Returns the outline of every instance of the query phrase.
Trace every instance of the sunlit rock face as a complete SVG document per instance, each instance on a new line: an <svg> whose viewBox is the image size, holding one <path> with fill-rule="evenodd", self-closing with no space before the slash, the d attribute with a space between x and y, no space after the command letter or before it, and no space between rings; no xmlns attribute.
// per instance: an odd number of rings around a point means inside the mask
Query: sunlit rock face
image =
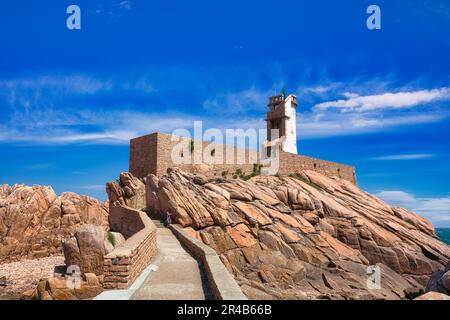
<svg viewBox="0 0 450 320"><path fill-rule="evenodd" d="M400 299L405 297L405 293L423 288L433 272L444 268L450 257L450 247L438 240L432 223L414 213L404 209L390 206L347 181L328 177L312 171L305 171L290 177L258 176L246 181L238 179L210 179L207 183L193 174L183 172L176 168L159 178L150 174L146 180L147 210L152 217L164 217L167 212L192 235L217 251L226 267L234 275L245 294L250 298L259 299L269 298L282 299ZM380 271L380 288L372 290L377 281L369 275L374 269Z"/></svg>
<svg viewBox="0 0 450 320"><path fill-rule="evenodd" d="M102 226L104 230L108 230L108 205L90 197L80 195L70 192L65 192L58 197L50 186L1 185L0 190L0 263L28 258L37 258L62 253L61 241L66 237L72 236L81 224L89 223Z"/></svg>

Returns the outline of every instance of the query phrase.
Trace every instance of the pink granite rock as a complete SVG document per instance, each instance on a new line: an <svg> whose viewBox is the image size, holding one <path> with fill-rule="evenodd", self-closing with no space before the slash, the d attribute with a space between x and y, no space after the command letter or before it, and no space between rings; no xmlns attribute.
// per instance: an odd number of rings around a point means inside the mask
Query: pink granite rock
<svg viewBox="0 0 450 320"><path fill-rule="evenodd" d="M0 263L29 258L39 258L62 253L61 241L65 237L73 235L77 227L84 223L91 223L101 225L105 231L108 227L108 216L107 205L87 196L81 196L70 192L61 194L58 198L52 188L47 186L0 185Z"/></svg>
<svg viewBox="0 0 450 320"><path fill-rule="evenodd" d="M160 178L150 175L147 179L147 204L149 214L154 217L164 217L166 211L173 213L175 222L180 223L191 234L216 250L224 263L250 298L269 298L398 299L405 298L405 292L422 290L432 272L443 268L450 259L450 247L438 240L431 222L405 209L392 207L347 181L328 177L312 171L305 171L293 177L257 176L247 181L236 179L216 179L204 184L195 183L195 175L173 168ZM381 273L381 290L370 290L367 285L369 265L376 265Z"/></svg>

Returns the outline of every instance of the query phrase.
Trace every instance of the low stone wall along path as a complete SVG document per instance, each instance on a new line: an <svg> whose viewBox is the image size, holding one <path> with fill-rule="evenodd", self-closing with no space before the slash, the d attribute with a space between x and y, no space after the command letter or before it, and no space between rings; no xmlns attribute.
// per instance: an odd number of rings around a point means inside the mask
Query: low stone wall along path
<svg viewBox="0 0 450 320"><path fill-rule="evenodd" d="M162 226L157 223L158 256L153 263L157 266L156 271L152 272L131 297L132 300L181 300L185 299L194 300L202 300L211 298L205 277L202 267L182 246L171 230Z"/></svg>

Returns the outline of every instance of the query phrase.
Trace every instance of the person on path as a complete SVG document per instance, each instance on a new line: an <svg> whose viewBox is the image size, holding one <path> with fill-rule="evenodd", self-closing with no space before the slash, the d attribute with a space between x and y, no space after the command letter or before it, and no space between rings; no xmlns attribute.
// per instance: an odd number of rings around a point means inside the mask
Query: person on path
<svg viewBox="0 0 450 320"><path fill-rule="evenodd" d="M168 210L166 213L166 218L165 225L166 227L172 223L171 214Z"/></svg>

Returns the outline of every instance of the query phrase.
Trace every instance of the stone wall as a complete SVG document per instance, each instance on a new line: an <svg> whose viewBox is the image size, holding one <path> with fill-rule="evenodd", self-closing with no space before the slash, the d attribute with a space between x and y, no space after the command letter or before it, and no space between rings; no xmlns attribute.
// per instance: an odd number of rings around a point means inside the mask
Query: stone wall
<svg viewBox="0 0 450 320"><path fill-rule="evenodd" d="M237 170L249 175L253 170L253 165L259 162L259 155L256 150L252 150L226 147L226 145L197 140L193 142L193 151L190 146L192 139L161 133L153 133L153 134L137 138L131 140L130 151L130 172L135 176L142 178L146 177L150 173L159 176L165 175L169 167L178 167L184 171L203 174L209 177L219 177L224 173L228 173L227 177L232 177ZM334 176L342 178L356 184L355 168L351 166L291 153L280 151L280 162L279 173L286 175L303 170L313 170L329 176ZM172 159L172 152L180 156L180 160L185 163L174 163ZM194 159L199 159L202 164L191 164ZM177 148L181 142L185 143L185 149Z"/></svg>
<svg viewBox="0 0 450 320"><path fill-rule="evenodd" d="M306 156L300 155L290 154L292 153L280 152L280 166L279 173L287 175L292 174L298 172L302 170L310 170L318 172L325 175L329 177L335 176L349 181L356 184L356 172L354 166L346 165L324 160Z"/></svg>
<svg viewBox="0 0 450 320"><path fill-rule="evenodd" d="M146 177L148 173L152 173L157 171L157 155L156 151L157 147L157 139L158 133L154 133L152 134L143 136L131 139L130 144L130 152L129 171L136 177L142 178Z"/></svg>
<svg viewBox="0 0 450 320"><path fill-rule="evenodd" d="M126 240L141 230L145 228L144 220L141 217L141 211L125 206L113 206L110 210L109 222L111 231L122 233Z"/></svg>
<svg viewBox="0 0 450 320"><path fill-rule="evenodd" d="M231 176L238 169L250 174L253 169L253 164L258 162L258 152L255 150L251 150L236 148L226 148L226 145L195 140L193 151L190 150L190 145L191 139L162 133L153 133L153 134L133 139L130 142L130 173L137 177L142 178L146 177L150 173L160 176L164 175L169 167L178 167L185 171L205 174L209 176L219 176L226 171ZM185 163L175 163L172 159L172 150L182 142L185 146L184 150L179 149L176 153L180 156L180 160ZM206 165L192 165L192 160L197 158ZM232 150L232 156L227 154L227 149ZM180 140L172 140L173 136ZM202 155L208 154L207 158Z"/></svg>
<svg viewBox="0 0 450 320"><path fill-rule="evenodd" d="M137 226L142 225L142 229L136 230L137 232L129 237L125 242L117 247L111 252L104 257L104 283L103 285L105 289L124 289L128 288L148 265L152 259L157 253L157 248L156 227L145 212L126 207L114 207L111 213L118 216L128 214L133 214L135 220L138 216L141 221L133 225ZM125 230L114 230L120 232L126 232L131 229ZM120 225L117 223L116 228Z"/></svg>

